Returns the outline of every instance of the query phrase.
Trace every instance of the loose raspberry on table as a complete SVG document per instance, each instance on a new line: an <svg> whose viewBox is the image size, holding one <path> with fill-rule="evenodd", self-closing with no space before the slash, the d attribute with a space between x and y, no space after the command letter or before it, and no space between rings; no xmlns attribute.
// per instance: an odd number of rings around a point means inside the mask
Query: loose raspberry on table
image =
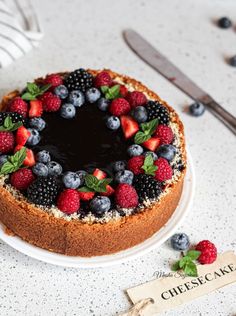
<svg viewBox="0 0 236 316"><path fill-rule="evenodd" d="M216 260L217 256L217 249L215 245L211 242L208 240L203 240L196 245L195 249L201 252L200 256L198 257L198 261L202 264L210 264L214 262Z"/></svg>

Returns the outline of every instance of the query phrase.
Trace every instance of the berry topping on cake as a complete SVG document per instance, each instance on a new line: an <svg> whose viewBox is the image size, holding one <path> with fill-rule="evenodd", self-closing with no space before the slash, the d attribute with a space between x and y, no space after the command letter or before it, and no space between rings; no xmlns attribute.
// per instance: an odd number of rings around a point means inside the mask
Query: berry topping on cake
<svg viewBox="0 0 236 316"><path fill-rule="evenodd" d="M35 159L33 151L30 149L26 148L26 157L23 162L23 165L29 167L31 167L35 165Z"/></svg>
<svg viewBox="0 0 236 316"><path fill-rule="evenodd" d="M20 145L24 146L26 143L31 134L29 130L25 127L24 126L20 126L17 130L16 135L16 142L19 146Z"/></svg>
<svg viewBox="0 0 236 316"><path fill-rule="evenodd" d="M139 174L134 177L133 185L137 192L139 197L139 202L142 203L149 200L149 201L154 200L158 198L162 191L161 187L160 182L159 182L153 178L153 176L146 174Z"/></svg>
<svg viewBox="0 0 236 316"><path fill-rule="evenodd" d="M148 117L147 111L145 107L143 106L137 106L133 111L133 113L132 114L134 119L139 123L143 123L147 121Z"/></svg>
<svg viewBox="0 0 236 316"><path fill-rule="evenodd" d="M160 138L161 145L162 144L168 144L172 143L173 139L174 139L174 135L171 128L168 126L159 124L154 135Z"/></svg>
<svg viewBox="0 0 236 316"><path fill-rule="evenodd" d="M133 181L134 175L132 171L128 170L121 170L123 171L118 171L115 175L115 181L118 183L126 183L131 185Z"/></svg>
<svg viewBox="0 0 236 316"><path fill-rule="evenodd" d="M132 158L128 160L128 169L132 171L135 175L139 174L144 173L144 169L143 171L142 166L143 166L145 157L142 154L141 156L137 156L133 157Z"/></svg>
<svg viewBox="0 0 236 316"><path fill-rule="evenodd" d="M173 171L170 165L166 159L162 158L158 158L154 163L155 166L157 166L157 169L155 173L155 179L161 182L164 181L168 180L172 178Z"/></svg>
<svg viewBox="0 0 236 316"><path fill-rule="evenodd" d="M172 145L168 145L169 144L165 145L162 145L158 148L156 154L157 152L158 157L160 157L164 158L170 162L173 160L176 154L176 147Z"/></svg>
<svg viewBox="0 0 236 316"><path fill-rule="evenodd" d="M143 154L143 149L140 145L134 144L132 145L130 145L127 150L128 155L131 157L138 156Z"/></svg>
<svg viewBox="0 0 236 316"><path fill-rule="evenodd" d="M96 75L96 77L94 79L94 83L95 87L99 88L103 86L111 86L112 82L112 80L108 72L104 71L103 71Z"/></svg>
<svg viewBox="0 0 236 316"><path fill-rule="evenodd" d="M43 112L43 108L42 103L40 100L31 100L30 102L29 117L31 118L35 117L39 117L41 116Z"/></svg>
<svg viewBox="0 0 236 316"><path fill-rule="evenodd" d="M66 104L63 104L60 110L60 114L62 118L67 119L71 119L76 116L76 111L75 106L69 103L64 103Z"/></svg>
<svg viewBox="0 0 236 316"><path fill-rule="evenodd" d="M63 82L61 76L58 74L50 74L49 76L48 74L44 80L44 84L50 84L50 88L54 88L60 85L62 85Z"/></svg>
<svg viewBox="0 0 236 316"><path fill-rule="evenodd" d="M117 187L115 193L115 201L118 206L122 208L133 208L138 206L138 195L134 187L128 184L124 183L117 185Z"/></svg>
<svg viewBox="0 0 236 316"><path fill-rule="evenodd" d="M63 212L67 214L72 214L78 211L80 207L80 197L78 191L74 189L64 189L60 194L57 200L57 207Z"/></svg>
<svg viewBox="0 0 236 316"><path fill-rule="evenodd" d="M32 203L40 205L49 207L55 204L57 195L58 195L60 187L57 178L53 177L49 176L51 177L39 177L28 187L27 192L27 196L28 198Z"/></svg>
<svg viewBox="0 0 236 316"><path fill-rule="evenodd" d="M61 100L58 96L54 95L50 92L46 92L42 95L41 99L43 107L43 110L47 112L55 112L59 110L61 105Z"/></svg>
<svg viewBox="0 0 236 316"><path fill-rule="evenodd" d="M117 130L120 126L120 119L116 116L109 116L108 118L107 116L106 122L106 126L111 130Z"/></svg>
<svg viewBox="0 0 236 316"><path fill-rule="evenodd" d="M144 93L137 91L134 91L130 92L127 96L127 100L129 103L131 107L132 108L136 108L137 106L141 106L146 104L147 103L147 99Z"/></svg>
<svg viewBox="0 0 236 316"><path fill-rule="evenodd" d="M30 169L22 168L12 173L10 177L10 182L12 186L19 190L26 190L29 186L35 179L35 177Z"/></svg>
<svg viewBox="0 0 236 316"><path fill-rule="evenodd" d="M97 106L100 110L105 112L106 111L107 111L110 104L110 101L107 99L103 97L101 98L97 101Z"/></svg>
<svg viewBox="0 0 236 316"><path fill-rule="evenodd" d="M22 115L24 117L26 117L28 112L28 106L26 102L20 97L15 97L10 103L7 110L10 112L15 112Z"/></svg>
<svg viewBox="0 0 236 316"><path fill-rule="evenodd" d="M0 131L0 152L3 153L8 153L13 150L14 146L14 136L12 132L6 131Z"/></svg>
<svg viewBox="0 0 236 316"><path fill-rule="evenodd" d="M169 123L170 119L169 113L167 109L161 104L155 101L148 101L146 107L148 115L148 121L152 120L156 118L158 119L159 124L163 124L166 125Z"/></svg>
<svg viewBox="0 0 236 316"><path fill-rule="evenodd" d="M62 171L63 171L62 167L58 162L54 161L49 161L47 164L48 169L49 173L49 175L53 176L57 176L61 175Z"/></svg>
<svg viewBox="0 0 236 316"><path fill-rule="evenodd" d="M124 115L120 117L121 121L121 124L122 128L125 138L130 138L135 135L138 130L139 130L139 126L137 122L130 116L126 116Z"/></svg>
<svg viewBox="0 0 236 316"><path fill-rule="evenodd" d="M94 103L100 98L101 94L100 90L94 87L89 88L88 90L86 90L85 94L86 100L90 103Z"/></svg>
<svg viewBox="0 0 236 316"><path fill-rule="evenodd" d="M128 101L123 98L118 98L114 100L113 100L109 108L110 113L115 116L119 116L123 115L128 114L131 108L130 107L130 103L129 105Z"/></svg>
<svg viewBox="0 0 236 316"><path fill-rule="evenodd" d="M94 197L95 193L96 192L85 192L77 191L79 192L80 200L84 201L88 201L92 199Z"/></svg>
<svg viewBox="0 0 236 316"><path fill-rule="evenodd" d="M3 125L6 118L6 117L10 117L12 122L13 123L22 122L23 125L25 123L25 119L24 118L21 114L14 112L0 112L0 126Z"/></svg>
<svg viewBox="0 0 236 316"><path fill-rule="evenodd" d="M29 121L29 125L30 127L35 129L39 131L42 131L46 126L46 122L40 117L33 117L35 118L31 118Z"/></svg>
<svg viewBox="0 0 236 316"><path fill-rule="evenodd" d="M61 85L56 86L54 90L54 94L56 95L61 99L65 99L67 98L69 93L67 87L65 85L61 84Z"/></svg>
<svg viewBox="0 0 236 316"><path fill-rule="evenodd" d="M67 88L71 91L72 90L79 90L83 92L85 92L88 88L92 87L93 83L93 77L90 73L85 70L81 68L70 73L66 78L64 83Z"/></svg>
<svg viewBox="0 0 236 316"><path fill-rule="evenodd" d="M38 130L31 128L29 128L28 131L30 134L27 140L27 145L31 146L35 146L36 145L40 142L41 138L40 134L39 134Z"/></svg>
<svg viewBox="0 0 236 316"><path fill-rule="evenodd" d="M77 173L68 171L68 172L65 173L62 178L63 183L66 188L74 189L78 188L81 184L80 178L78 174Z"/></svg>
<svg viewBox="0 0 236 316"><path fill-rule="evenodd" d="M95 198L91 200L90 205L90 207L93 212L98 215L98 216L103 215L104 212L109 211L111 206L111 202L109 198L105 196L96 196Z"/></svg>
<svg viewBox="0 0 236 316"><path fill-rule="evenodd" d="M37 163L33 166L32 170L34 174L40 177L47 177L48 175L48 167L43 163L39 162Z"/></svg>
<svg viewBox="0 0 236 316"><path fill-rule="evenodd" d="M50 153L48 151L44 150L43 150L39 152L38 152L36 156L36 160L39 162L41 162L45 164L46 164L51 161Z"/></svg>
<svg viewBox="0 0 236 316"><path fill-rule="evenodd" d="M202 264L210 264L214 262L216 260L217 256L217 249L215 245L211 242L208 240L203 240L196 245L195 249L201 252L200 256L198 257L198 261Z"/></svg>
<svg viewBox="0 0 236 316"><path fill-rule="evenodd" d="M149 150L155 152L159 145L160 145L161 141L159 137L152 137L150 138L141 144L145 147L145 148Z"/></svg>

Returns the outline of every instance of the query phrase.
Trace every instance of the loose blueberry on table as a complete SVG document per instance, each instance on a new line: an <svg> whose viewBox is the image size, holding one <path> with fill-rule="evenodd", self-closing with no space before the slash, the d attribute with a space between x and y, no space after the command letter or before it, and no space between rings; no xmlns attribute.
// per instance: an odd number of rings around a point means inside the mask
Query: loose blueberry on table
<svg viewBox="0 0 236 316"><path fill-rule="evenodd" d="M145 203L156 201L165 188L166 182L171 179L178 164L174 160L179 149L174 144L175 136L170 123L171 119L169 111L162 103L148 99L142 91L130 91L125 85L115 82L107 71L101 71L95 76L82 68L66 74L51 74L33 83L28 83L26 88L10 101L4 112L0 112L0 175L6 175L6 181L22 193L29 202L47 208L56 207L66 215L77 214L80 219L89 214L93 214L95 218L103 218L107 212L118 211L121 216L125 214L124 209L129 209L133 212L137 212Z"/></svg>

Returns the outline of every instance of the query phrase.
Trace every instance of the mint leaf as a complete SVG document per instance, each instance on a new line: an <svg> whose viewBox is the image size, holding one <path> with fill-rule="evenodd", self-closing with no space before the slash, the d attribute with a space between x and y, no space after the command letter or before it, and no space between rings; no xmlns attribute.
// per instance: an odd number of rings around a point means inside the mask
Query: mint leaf
<svg viewBox="0 0 236 316"><path fill-rule="evenodd" d="M198 276L196 264L194 262L190 261L188 262L187 262L183 269L184 273L189 276L193 277L197 277Z"/></svg>
<svg viewBox="0 0 236 316"><path fill-rule="evenodd" d="M38 94L39 95L41 95L48 90L51 86L51 84L47 84L45 85L41 87L40 86L40 90Z"/></svg>
<svg viewBox="0 0 236 316"><path fill-rule="evenodd" d="M38 86L34 83L32 83L28 82L27 85L27 90L32 94L36 94L40 92L40 90Z"/></svg>
<svg viewBox="0 0 236 316"><path fill-rule="evenodd" d="M154 161L152 155L150 154L148 154L145 158L143 166L141 168L146 172L144 173L150 175L154 176L155 174L156 169L157 171L157 166L154 165Z"/></svg>
<svg viewBox="0 0 236 316"><path fill-rule="evenodd" d="M187 263L191 261L191 258L187 257L189 256L184 256L181 260L180 258L179 264L180 268L184 268L184 267Z"/></svg>
<svg viewBox="0 0 236 316"><path fill-rule="evenodd" d="M34 95L28 92L25 92L21 97L22 99L28 101L35 100L36 98Z"/></svg>
<svg viewBox="0 0 236 316"><path fill-rule="evenodd" d="M78 191L83 192L93 192L93 189L89 189L88 187L84 186L80 188L79 187Z"/></svg>
<svg viewBox="0 0 236 316"><path fill-rule="evenodd" d="M11 132L17 130L23 123L21 122L13 123L11 118L9 114L5 119L3 124L4 125L0 126L0 131L7 131Z"/></svg>
<svg viewBox="0 0 236 316"><path fill-rule="evenodd" d="M105 94L109 89L109 87L107 86L101 86L101 88L100 88L103 94Z"/></svg>
<svg viewBox="0 0 236 316"><path fill-rule="evenodd" d="M146 134L143 132L140 131L136 133L134 139L135 144L141 144L151 138L151 135L147 134Z"/></svg>
<svg viewBox="0 0 236 316"><path fill-rule="evenodd" d="M85 177L85 183L88 188L92 188L92 189L94 188L98 185L99 181L95 176L88 174Z"/></svg>
<svg viewBox="0 0 236 316"><path fill-rule="evenodd" d="M93 191L98 192L106 192L106 186L113 180L108 178L100 180L98 179L93 175L87 174L85 177L85 181L86 187L91 191L83 191L85 192L89 192Z"/></svg>
<svg viewBox="0 0 236 316"><path fill-rule="evenodd" d="M142 131L147 134L152 135L155 131L158 124L158 119L156 119L158 118L154 119L148 122L142 123L140 126Z"/></svg>
<svg viewBox="0 0 236 316"><path fill-rule="evenodd" d="M193 260L197 260L201 253L200 251L194 250L189 250L186 255L188 257L192 259Z"/></svg>
<svg viewBox="0 0 236 316"><path fill-rule="evenodd" d="M2 166L0 170L0 174L3 175L4 175L17 171L22 165L26 157L26 149L27 148L23 147L13 155L8 157L8 161L5 162Z"/></svg>
<svg viewBox="0 0 236 316"><path fill-rule="evenodd" d="M109 100L112 100L117 98L120 97L120 85L115 85L110 88L107 86L103 86L101 87L101 91L105 94L105 98Z"/></svg>
<svg viewBox="0 0 236 316"><path fill-rule="evenodd" d="M51 84L47 84L42 86L41 87L34 83L29 83L28 81L27 86L27 88L26 92L20 97L24 100L31 101L29 100L34 100L39 96L41 95L50 88Z"/></svg>
<svg viewBox="0 0 236 316"><path fill-rule="evenodd" d="M172 271L176 271L180 269L179 265L179 261L178 261L174 263L171 268Z"/></svg>

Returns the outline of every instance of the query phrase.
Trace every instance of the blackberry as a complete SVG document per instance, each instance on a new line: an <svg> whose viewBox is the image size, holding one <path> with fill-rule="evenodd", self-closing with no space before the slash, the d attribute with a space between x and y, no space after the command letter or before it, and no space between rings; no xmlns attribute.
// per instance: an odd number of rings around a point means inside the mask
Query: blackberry
<svg viewBox="0 0 236 316"><path fill-rule="evenodd" d="M163 124L166 125L169 123L170 119L168 110L163 106L159 103L155 101L149 101L145 107L148 113L148 121L158 118L159 124Z"/></svg>
<svg viewBox="0 0 236 316"><path fill-rule="evenodd" d="M65 80L65 85L70 91L73 90L79 90L83 92L85 92L88 88L92 87L93 81L93 76L82 68L80 68L70 73Z"/></svg>
<svg viewBox="0 0 236 316"><path fill-rule="evenodd" d="M48 206L49 207L53 205L59 192L60 186L57 178L50 176L46 178L44 177L38 177L29 187L27 191L27 196L28 198L32 203L44 206Z"/></svg>
<svg viewBox="0 0 236 316"><path fill-rule="evenodd" d="M25 123L25 119L24 118L21 114L14 112L0 112L0 126L3 125L4 121L7 116L10 116L12 120L13 123L22 122L23 124Z"/></svg>
<svg viewBox="0 0 236 316"><path fill-rule="evenodd" d="M139 202L142 203L146 200L153 200L157 198L160 195L161 191L161 184L150 175L144 174L140 174L134 177L133 185L135 188L138 194L139 198Z"/></svg>

